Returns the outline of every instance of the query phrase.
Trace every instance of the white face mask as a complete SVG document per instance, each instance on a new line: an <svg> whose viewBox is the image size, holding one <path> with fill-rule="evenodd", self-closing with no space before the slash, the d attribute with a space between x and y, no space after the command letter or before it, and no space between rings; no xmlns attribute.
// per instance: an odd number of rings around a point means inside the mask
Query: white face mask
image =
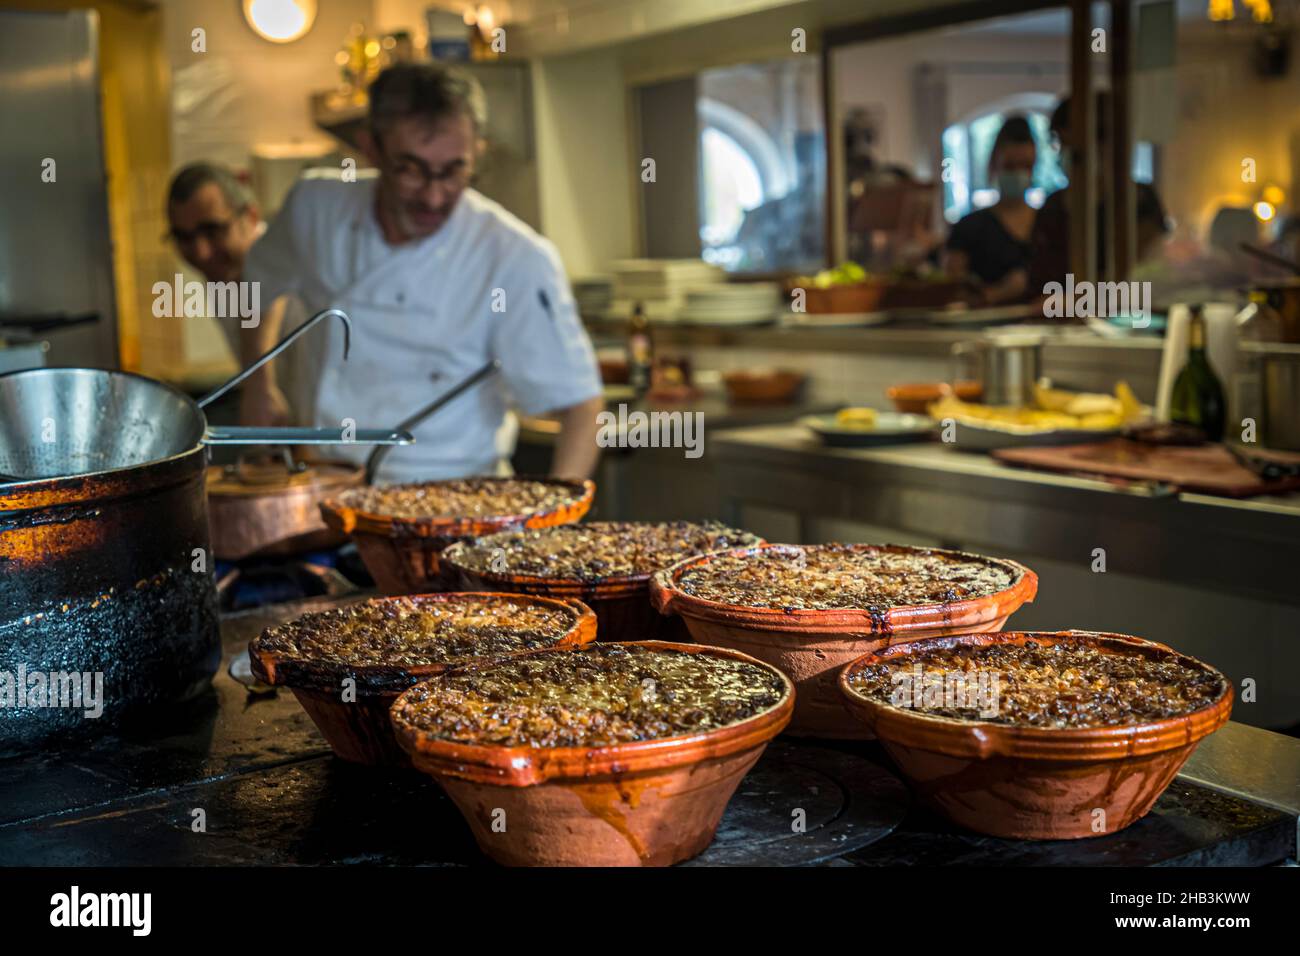
<svg viewBox="0 0 1300 956"><path fill-rule="evenodd" d="M1000 171L995 178L995 185L1002 199L1018 200L1023 199L1025 192L1032 186L1032 177L1029 172L1018 170Z"/></svg>

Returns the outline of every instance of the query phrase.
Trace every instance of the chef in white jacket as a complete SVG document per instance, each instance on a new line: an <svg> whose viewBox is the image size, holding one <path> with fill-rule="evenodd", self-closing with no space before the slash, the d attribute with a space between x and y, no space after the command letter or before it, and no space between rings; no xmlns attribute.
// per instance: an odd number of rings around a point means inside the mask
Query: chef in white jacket
<svg viewBox="0 0 1300 956"><path fill-rule="evenodd" d="M434 63L392 66L371 86L367 156L377 172L311 174L296 184L269 230L250 252L243 279L258 282L263 306L286 295L299 299L306 314L336 306L352 317L353 337L348 361L342 361L342 327L323 323L293 347L314 349L317 379L311 425L385 427L395 424L492 359L500 361L500 374L462 395L413 431L418 443L395 449L385 458L379 481L418 481L501 472L507 442L501 440L511 405L525 415L553 414L562 422L551 470L559 477L589 477L598 458L596 417L603 407L598 367L555 248L525 224L470 187L485 119L482 92L470 78ZM267 424L282 420L287 406L274 378L273 364L245 384L244 424ZM282 338L282 308L265 309L259 326L241 332L241 352L247 361ZM363 462L370 448L340 446L345 457Z"/></svg>

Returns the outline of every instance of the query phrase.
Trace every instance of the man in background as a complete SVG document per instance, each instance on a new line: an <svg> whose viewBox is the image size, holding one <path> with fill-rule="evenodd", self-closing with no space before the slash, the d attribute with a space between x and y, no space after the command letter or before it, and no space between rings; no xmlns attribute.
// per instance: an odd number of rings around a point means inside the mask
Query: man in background
<svg viewBox="0 0 1300 956"><path fill-rule="evenodd" d="M371 84L365 153L376 170L345 177L341 171L315 171L299 180L248 261L244 279L259 281L263 306L283 297L300 301L308 315L329 307L343 309L352 319L351 355L343 362L339 327L321 329L310 424L337 427L344 421L396 423L490 361L498 362L501 374L460 397L438 415L412 428L418 443L388 454L379 475L381 481L424 481L498 472L505 468L510 408L528 415L552 414L560 423L551 470L561 477L587 477L599 457L596 414L603 408L600 374L555 247L472 186L486 120L484 93L470 77L431 62L391 66ZM273 310L265 310L261 325L243 334L243 360L257 356L281 337ZM271 368L245 382L247 396L274 397L278 388ZM344 445L332 451L360 462L369 449ZM244 424L267 424L263 415L245 415Z"/></svg>
<svg viewBox="0 0 1300 956"><path fill-rule="evenodd" d="M204 276L207 281L222 282L237 281L242 274L246 256L264 228L258 209L247 187L229 170L217 164L195 163L184 167L175 174L168 189L167 210L170 229L168 235L185 261Z"/></svg>
<svg viewBox="0 0 1300 956"><path fill-rule="evenodd" d="M267 228L250 190L231 170L217 163L197 162L183 167L174 174L167 192L168 237L186 263L210 282L235 282L241 279L249 252ZM253 418L275 425L288 424L292 418L288 399L277 389L272 392L240 392L241 418ZM238 323L218 319L237 361L241 358ZM290 356L286 373L291 373L294 357ZM294 376L285 374L286 382Z"/></svg>

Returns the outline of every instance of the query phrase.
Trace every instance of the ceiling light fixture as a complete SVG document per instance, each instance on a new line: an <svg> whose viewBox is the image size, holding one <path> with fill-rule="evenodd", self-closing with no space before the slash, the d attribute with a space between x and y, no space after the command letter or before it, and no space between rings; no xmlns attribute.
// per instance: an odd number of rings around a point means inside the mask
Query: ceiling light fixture
<svg viewBox="0 0 1300 956"><path fill-rule="evenodd" d="M289 43L301 38L311 29L317 14L317 0L243 0L243 13L250 27L262 38L275 43Z"/></svg>

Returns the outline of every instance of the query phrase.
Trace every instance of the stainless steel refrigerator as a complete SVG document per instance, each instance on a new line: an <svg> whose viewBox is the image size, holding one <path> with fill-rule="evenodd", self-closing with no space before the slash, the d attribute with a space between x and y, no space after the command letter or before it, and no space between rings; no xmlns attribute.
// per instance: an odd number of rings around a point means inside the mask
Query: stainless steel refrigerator
<svg viewBox="0 0 1300 956"><path fill-rule="evenodd" d="M115 302L99 83L98 16L94 11L40 12L0 10L0 372L40 364L115 367L118 363Z"/></svg>

